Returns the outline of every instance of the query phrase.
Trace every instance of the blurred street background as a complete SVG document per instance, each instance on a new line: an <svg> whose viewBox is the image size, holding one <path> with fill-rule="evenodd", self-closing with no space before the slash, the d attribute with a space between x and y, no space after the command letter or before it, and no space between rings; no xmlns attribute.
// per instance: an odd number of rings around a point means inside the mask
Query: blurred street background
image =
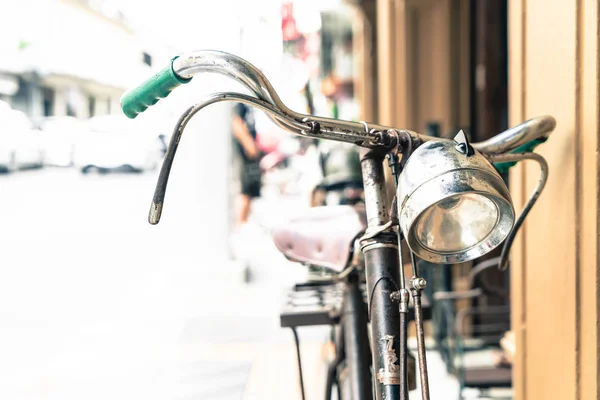
<svg viewBox="0 0 600 400"><path fill-rule="evenodd" d="M191 50L213 48L241 55L265 71L289 106L304 111L308 106L306 87L310 80L315 85L310 102L324 115L331 115L332 106L318 90L321 41L329 45L326 61L332 71L333 55L339 59L341 77L353 73L343 41L350 32L345 9L338 1L286 3L277 0L254 2L227 0L210 4L178 0L167 3L138 1L30 0L0 4L0 399L232 399L265 397L265 383L280 382L272 391L272 399L287 392L290 399L299 394L291 334L278 327L285 289L306 276L305 268L288 262L276 251L268 234L269 223L292 207L309 205L307 188L318 178L308 174L283 194L280 177L265 185L262 198L253 205L254 253L249 279L247 269L230 258L229 238L235 214L236 173L232 171L231 106L218 105L199 115L184 135L170 181L163 221L157 226L147 224L147 215L160 163L174 123L183 109L212 91L240 90L235 83L221 77L199 77L133 123L122 117L118 100L123 92L165 66L174 55ZM318 328L301 332L309 365L307 387L321 394L324 376L323 345L328 332ZM356 111L350 97L342 107L348 115ZM321 35L324 20L330 20L329 34ZM257 124L274 130L262 115Z"/></svg>

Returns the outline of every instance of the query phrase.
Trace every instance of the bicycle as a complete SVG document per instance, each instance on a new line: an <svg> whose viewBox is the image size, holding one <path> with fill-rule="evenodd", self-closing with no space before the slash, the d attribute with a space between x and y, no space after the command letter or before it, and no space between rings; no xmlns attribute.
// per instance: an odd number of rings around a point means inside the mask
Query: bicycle
<svg viewBox="0 0 600 400"><path fill-rule="evenodd" d="M549 116L534 118L480 143L470 143L461 130L454 139L437 139L413 132L365 122L353 122L306 115L292 111L281 100L265 76L257 68L237 56L217 51L198 51L173 58L167 67L138 87L125 93L121 100L124 113L132 119L180 85L189 82L195 74L206 72L220 73L241 82L253 95L232 92L216 93L185 111L176 124L159 176L149 215L149 222L154 225L160 221L170 169L184 128L196 113L211 104L226 101L241 102L265 112L280 127L303 137L341 141L359 146L365 199L366 231L358 240L363 257L369 321L361 320L365 315L351 309L352 299L357 300L356 282L348 281L349 312L344 314L343 331L349 388L344 397L358 400L385 399L408 400L407 367L407 328L410 299L414 310L421 394L424 400L430 398L425 348L421 294L427 283L420 275L416 261L417 257L433 263L452 264L476 259L504 243L501 256L500 269L507 269L509 251L516 233L543 189L548 175L548 166L544 158L532 151L546 140L555 127L555 120ZM540 181L517 219L509 192L498 171L507 169L522 159L536 161L541 168ZM394 205L388 205L383 167L387 157L397 187ZM407 282L401 263L402 240L409 246L413 277ZM344 279L353 275L344 268L336 278Z"/></svg>

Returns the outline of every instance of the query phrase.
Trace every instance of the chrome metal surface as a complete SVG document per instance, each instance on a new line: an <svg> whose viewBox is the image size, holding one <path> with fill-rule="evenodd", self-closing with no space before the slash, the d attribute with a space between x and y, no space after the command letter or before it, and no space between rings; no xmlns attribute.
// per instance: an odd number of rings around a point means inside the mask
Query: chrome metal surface
<svg viewBox="0 0 600 400"><path fill-rule="evenodd" d="M413 278L419 276L418 266L415 254L413 251L409 250L410 253L411 265L412 270Z"/></svg>
<svg viewBox="0 0 600 400"><path fill-rule="evenodd" d="M396 233L398 245L398 251L399 249L398 255L399 259L400 271L399 276L400 274L400 285L399 285L401 290L404 290L406 285L405 280L405 272L403 267L402 240L401 232L399 227L398 225L398 229ZM395 205L396 213L397 211L397 205Z"/></svg>
<svg viewBox="0 0 600 400"><path fill-rule="evenodd" d="M265 75L256 67L247 61L235 55L223 52L211 50L203 50L181 55L173 61L173 71L182 78L190 78L199 73L208 72L223 74L241 83L254 94L261 99L270 103L279 110L281 114L285 116L283 120L275 121L278 125L295 133L304 135L307 133L293 127L291 122L315 122L319 124L319 136L328 139L352 143L363 146L378 146L373 140L378 132L387 131L389 127L362 122L353 122L313 116L298 113L288 108L282 101ZM417 133L409 132L412 136L417 137Z"/></svg>
<svg viewBox="0 0 600 400"><path fill-rule="evenodd" d="M410 295L408 290L402 287L399 291L400 300L399 301L399 311L402 313L408 313L409 311L409 301Z"/></svg>
<svg viewBox="0 0 600 400"><path fill-rule="evenodd" d="M494 203L483 195L474 193L472 194L463 194L445 198L427 209L416 222L416 237L422 246L434 251L445 252L457 252L475 245L487 237L496 226L498 219L498 211Z"/></svg>
<svg viewBox="0 0 600 400"><path fill-rule="evenodd" d="M424 278L418 277L413 277L413 279L411 281L412 288L416 290L423 290L426 288L427 284L426 280Z"/></svg>
<svg viewBox="0 0 600 400"><path fill-rule="evenodd" d="M310 116L296 112L290 109L283 103L271 84L263 73L249 62L233 54L212 50L201 50L181 55L174 60L172 66L175 73L182 78L190 78L199 73L218 73L229 77L239 82L260 99L271 104L280 111L282 118L274 121L281 127L297 134L306 134L293 123L305 122L313 127L318 126L320 135L326 139L342 141L368 147L377 146L373 139L377 133L389 131L396 131L399 136L409 134L415 143L434 139L411 131L397 129L381 125L363 122L355 122ZM534 139L548 136L555 126L555 120L549 116L542 116L525 122L481 143L472 143L473 147L483 153L490 154L499 154L508 152Z"/></svg>
<svg viewBox="0 0 600 400"><path fill-rule="evenodd" d="M389 248L398 249L398 246L395 232L391 230L383 230L376 235L372 238L364 239L364 236L359 239L361 252L363 255L368 252L374 249L381 248Z"/></svg>
<svg viewBox="0 0 600 400"><path fill-rule="evenodd" d="M425 339L422 304L421 302L422 290L426 285L426 281L419 276L419 269L415 252L410 251L410 254L413 276L410 283L413 300L417 343L418 360L419 366L422 400L429 400L430 396L429 392L428 373L426 356Z"/></svg>
<svg viewBox="0 0 600 400"><path fill-rule="evenodd" d="M414 310L416 330L418 359L420 376L421 390L421 394L422 400L429 400L430 398L428 375L425 344L425 337L423 321L423 313L421 301L421 290L414 290L413 293Z"/></svg>
<svg viewBox="0 0 600 400"><path fill-rule="evenodd" d="M455 142L448 140L432 140L421 145L413 154L404 167L399 179L397 193L399 212L399 224L410 248L421 258L434 263L455 263L467 261L483 255L502 243L509 233L514 223L514 211L508 189L500 176L488 160L476 150L472 156L467 156L457 151Z"/></svg>
<svg viewBox="0 0 600 400"><path fill-rule="evenodd" d="M380 226L390 222L385 183L382 159L376 158L362 158L361 164L363 179L365 202L365 206L367 217L368 228L367 233L371 230L376 229Z"/></svg>
<svg viewBox="0 0 600 400"><path fill-rule="evenodd" d="M268 80L258 69L244 59L228 53L211 50L202 50L181 55L173 60L172 67L175 74L184 79L188 79L200 73L218 73L229 77L239 82L260 99L268 102L283 111L281 107L282 103L277 94ZM280 126L285 129L290 129L299 133L288 124L295 119L289 114L286 120L282 121L274 121Z"/></svg>
<svg viewBox="0 0 600 400"><path fill-rule="evenodd" d="M530 141L541 138L548 137L556 126L556 122L554 118L550 116L540 116L526 121L521 124L507 130L485 141L471 144L475 149L487 154L500 154L509 152Z"/></svg>
<svg viewBox="0 0 600 400"><path fill-rule="evenodd" d="M489 158L494 162L506 162L526 160L532 160L537 162L540 166L540 177L538 182L516 222L513 228L507 238L503 246L500 259L499 268L502 271L506 270L508 267L510 249L517 233L529 212L541 194L548 178L549 168L545 159L541 156L535 153L522 153L518 154L495 155Z"/></svg>

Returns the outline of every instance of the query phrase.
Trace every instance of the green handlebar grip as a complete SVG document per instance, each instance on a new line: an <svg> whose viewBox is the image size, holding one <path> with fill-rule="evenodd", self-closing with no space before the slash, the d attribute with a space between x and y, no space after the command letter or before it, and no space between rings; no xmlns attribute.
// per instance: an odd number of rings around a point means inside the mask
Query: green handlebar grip
<svg viewBox="0 0 600 400"><path fill-rule="evenodd" d="M161 99L167 97L171 91L180 85L188 82L193 78L184 79L175 74L172 67L173 61L178 57L174 57L171 61L168 66L160 71L140 85L124 93L121 99L121 107L125 115L130 118L134 118Z"/></svg>
<svg viewBox="0 0 600 400"><path fill-rule="evenodd" d="M522 145L510 152L511 153L519 153L532 152L538 145L547 141L547 136L542 138L535 139ZM512 167L518 163L515 161L513 162L504 162L494 163L494 167L497 169L500 174L505 173Z"/></svg>

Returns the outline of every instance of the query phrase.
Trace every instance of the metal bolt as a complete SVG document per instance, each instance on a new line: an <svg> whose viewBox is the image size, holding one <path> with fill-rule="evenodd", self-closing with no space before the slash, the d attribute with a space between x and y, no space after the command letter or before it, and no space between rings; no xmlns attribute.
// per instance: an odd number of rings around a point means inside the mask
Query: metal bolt
<svg viewBox="0 0 600 400"><path fill-rule="evenodd" d="M426 280L423 278L416 278L411 281L412 283L412 287L416 290L422 290L426 288L426 284L427 284Z"/></svg>
<svg viewBox="0 0 600 400"><path fill-rule="evenodd" d="M319 134L321 129L320 127L320 123L315 121L310 121L309 120L308 125L310 128L310 132L313 134Z"/></svg>
<svg viewBox="0 0 600 400"><path fill-rule="evenodd" d="M381 144L383 140L383 136L382 132L379 131L374 134L373 142L377 144Z"/></svg>
<svg viewBox="0 0 600 400"><path fill-rule="evenodd" d="M386 143L386 145L392 147L396 147L400 141L398 132L392 129L388 130L387 130L386 134L388 143Z"/></svg>

